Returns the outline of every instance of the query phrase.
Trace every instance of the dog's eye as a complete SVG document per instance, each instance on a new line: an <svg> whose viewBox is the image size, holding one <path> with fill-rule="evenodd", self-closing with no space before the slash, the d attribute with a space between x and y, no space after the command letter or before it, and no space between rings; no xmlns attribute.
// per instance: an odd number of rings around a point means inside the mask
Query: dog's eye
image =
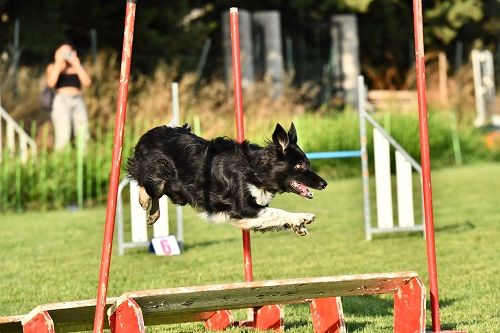
<svg viewBox="0 0 500 333"><path fill-rule="evenodd" d="M305 168L303 164L299 163L300 164L296 164L295 167L296 170L303 170Z"/></svg>

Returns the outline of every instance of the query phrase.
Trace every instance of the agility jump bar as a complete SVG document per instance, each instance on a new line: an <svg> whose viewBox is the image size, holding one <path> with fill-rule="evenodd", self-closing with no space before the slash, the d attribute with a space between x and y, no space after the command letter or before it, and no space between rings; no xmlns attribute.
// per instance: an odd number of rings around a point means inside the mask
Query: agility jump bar
<svg viewBox="0 0 500 333"><path fill-rule="evenodd" d="M316 152L306 153L307 158L311 160L324 159L346 158L350 158L361 157L361 150L354 150L350 151L342 151L320 152Z"/></svg>

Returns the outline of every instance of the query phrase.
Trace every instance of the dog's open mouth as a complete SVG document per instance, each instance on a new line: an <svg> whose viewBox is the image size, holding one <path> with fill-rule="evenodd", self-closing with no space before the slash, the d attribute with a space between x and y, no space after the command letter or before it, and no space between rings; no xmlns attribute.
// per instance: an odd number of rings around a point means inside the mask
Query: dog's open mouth
<svg viewBox="0 0 500 333"><path fill-rule="evenodd" d="M293 189L300 195L308 199L312 199L313 197L313 193L309 191L309 189L303 184L296 181L291 181L290 184Z"/></svg>

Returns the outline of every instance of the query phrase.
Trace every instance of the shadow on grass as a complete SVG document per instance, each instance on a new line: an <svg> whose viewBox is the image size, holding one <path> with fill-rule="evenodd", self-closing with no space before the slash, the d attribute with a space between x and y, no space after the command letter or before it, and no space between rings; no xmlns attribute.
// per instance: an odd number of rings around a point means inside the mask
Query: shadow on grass
<svg viewBox="0 0 500 333"><path fill-rule="evenodd" d="M422 238L424 233L420 232L395 232L393 233L386 233L376 234L372 235L374 241L375 240L393 239L412 238Z"/></svg>
<svg viewBox="0 0 500 333"><path fill-rule="evenodd" d="M184 251L189 251L198 248L205 248L222 243L228 243L241 242L241 238L236 238L232 238L216 239L207 241L194 243L190 243L184 244Z"/></svg>
<svg viewBox="0 0 500 333"><path fill-rule="evenodd" d="M350 331L362 331L366 326L371 324L374 317L388 316L392 316L393 312L393 298L390 296L385 297L379 296L361 296L357 297L346 297L342 298L342 303L343 311L346 317L346 325ZM308 311L304 308L300 308L302 313L308 312L308 316L297 317L293 316L285 319L285 323L286 329L304 329L311 325L311 317ZM290 307L297 307L297 305L286 305Z"/></svg>
<svg viewBox="0 0 500 333"><path fill-rule="evenodd" d="M342 298L342 304L344 313L350 315L367 317L370 316L381 316L392 315L393 311L393 306L394 302L392 296L360 296L356 297L346 297Z"/></svg>
<svg viewBox="0 0 500 333"><path fill-rule="evenodd" d="M441 226L435 226L435 232L438 233L444 232L449 233L461 233L469 231L475 229L476 225L470 221L467 220L461 223L457 223ZM394 239L422 237L424 233L418 232L398 232L396 233L377 234L372 236L374 240Z"/></svg>
<svg viewBox="0 0 500 333"><path fill-rule="evenodd" d="M476 225L474 224L470 221L466 220L465 222L461 223L456 223L448 225L435 227L435 232L439 232L458 233L466 232L476 228Z"/></svg>

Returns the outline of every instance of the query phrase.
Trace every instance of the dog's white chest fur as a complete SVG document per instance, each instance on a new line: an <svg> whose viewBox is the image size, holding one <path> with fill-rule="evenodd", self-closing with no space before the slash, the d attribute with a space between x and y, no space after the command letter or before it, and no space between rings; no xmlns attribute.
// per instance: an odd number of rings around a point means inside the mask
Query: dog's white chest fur
<svg viewBox="0 0 500 333"><path fill-rule="evenodd" d="M257 204L261 206L266 206L271 202L274 197L274 194L273 194L255 186L251 184L248 184L248 187L251 193L251 194L255 199Z"/></svg>

